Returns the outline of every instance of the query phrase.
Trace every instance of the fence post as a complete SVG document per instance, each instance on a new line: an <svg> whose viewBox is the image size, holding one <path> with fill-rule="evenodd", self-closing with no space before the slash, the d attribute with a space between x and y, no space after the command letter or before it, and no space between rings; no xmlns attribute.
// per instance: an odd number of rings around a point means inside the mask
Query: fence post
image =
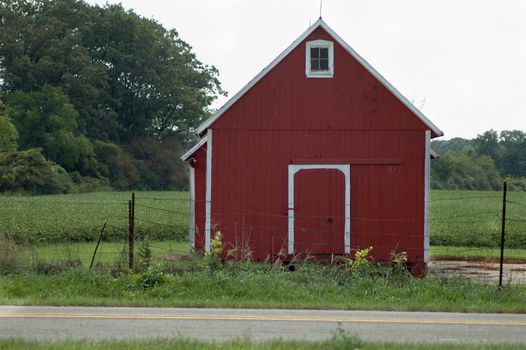
<svg viewBox="0 0 526 350"><path fill-rule="evenodd" d="M134 233L135 211L135 194L133 191L131 201L130 199L128 203L129 211L128 234L128 240L129 250L128 255L129 269L132 270L134 266Z"/></svg>
<svg viewBox="0 0 526 350"><path fill-rule="evenodd" d="M507 182L505 181L503 185L503 197L502 218L502 228L501 232L500 253L500 260L499 281L499 288L502 288L503 272L504 247L505 237L506 212L506 208L507 186Z"/></svg>

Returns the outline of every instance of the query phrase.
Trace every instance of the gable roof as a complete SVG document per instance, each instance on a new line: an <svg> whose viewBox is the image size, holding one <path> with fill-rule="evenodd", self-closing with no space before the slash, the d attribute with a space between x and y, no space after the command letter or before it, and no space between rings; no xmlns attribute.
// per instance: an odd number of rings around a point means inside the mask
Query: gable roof
<svg viewBox="0 0 526 350"><path fill-rule="evenodd" d="M389 91L412 112L437 136L443 136L443 132L434 124L418 109L379 73L363 58L355 51L320 18L276 58L236 94L229 100L213 115L199 126L195 131L200 135L203 133L249 90L280 62L293 50L307 38L311 33L320 26L354 58Z"/></svg>

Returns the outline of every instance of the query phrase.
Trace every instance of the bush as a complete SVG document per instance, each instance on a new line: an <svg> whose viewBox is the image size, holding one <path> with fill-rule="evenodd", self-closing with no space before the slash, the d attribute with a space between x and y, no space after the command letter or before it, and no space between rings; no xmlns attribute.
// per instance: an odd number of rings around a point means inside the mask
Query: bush
<svg viewBox="0 0 526 350"><path fill-rule="evenodd" d="M34 194L49 194L64 193L68 192L71 188L72 183L66 171L57 164L46 159L43 155L41 149L31 149L26 151L21 151L6 153L0 156L0 192L28 192Z"/></svg>

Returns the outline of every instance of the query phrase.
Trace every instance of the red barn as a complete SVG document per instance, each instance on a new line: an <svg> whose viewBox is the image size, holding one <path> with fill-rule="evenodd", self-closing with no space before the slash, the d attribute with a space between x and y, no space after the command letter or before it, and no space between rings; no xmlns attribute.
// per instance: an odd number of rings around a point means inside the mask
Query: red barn
<svg viewBox="0 0 526 350"><path fill-rule="evenodd" d="M298 255L323 256L350 255L358 249L373 246L372 255L375 261L389 261L391 252L406 251L410 265L419 269L425 268L428 258L429 237L428 216L430 157L430 139L444 134L320 19L315 23L197 130L202 139L181 158L190 163L191 201L190 239L194 249L208 251L215 232L220 231L227 251L236 258L250 253L254 261L279 258L286 260Z"/></svg>

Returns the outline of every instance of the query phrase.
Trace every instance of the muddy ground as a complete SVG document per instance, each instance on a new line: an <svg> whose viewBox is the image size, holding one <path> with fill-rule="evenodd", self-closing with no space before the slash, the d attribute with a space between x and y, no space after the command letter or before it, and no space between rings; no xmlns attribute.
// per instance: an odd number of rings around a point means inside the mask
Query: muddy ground
<svg viewBox="0 0 526 350"><path fill-rule="evenodd" d="M499 264L495 262L478 261L442 260L431 260L428 265L430 276L461 276L477 281L497 284L499 280ZM526 284L526 263L505 263L503 267L503 284Z"/></svg>

